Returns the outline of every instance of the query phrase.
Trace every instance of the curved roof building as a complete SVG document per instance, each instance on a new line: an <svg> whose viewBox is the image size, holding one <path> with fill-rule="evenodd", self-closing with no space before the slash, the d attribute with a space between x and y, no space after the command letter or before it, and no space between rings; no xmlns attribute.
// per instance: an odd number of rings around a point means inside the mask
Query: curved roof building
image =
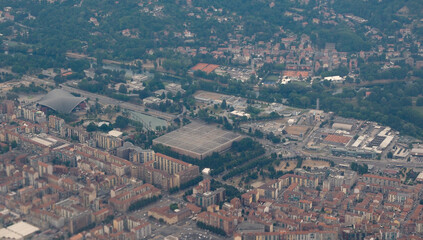
<svg viewBox="0 0 423 240"><path fill-rule="evenodd" d="M86 99L82 97L76 97L69 93L61 89L55 89L51 91L37 102L40 105L51 108L57 112L62 113L67 113L65 114L72 112L72 110L82 102Z"/></svg>

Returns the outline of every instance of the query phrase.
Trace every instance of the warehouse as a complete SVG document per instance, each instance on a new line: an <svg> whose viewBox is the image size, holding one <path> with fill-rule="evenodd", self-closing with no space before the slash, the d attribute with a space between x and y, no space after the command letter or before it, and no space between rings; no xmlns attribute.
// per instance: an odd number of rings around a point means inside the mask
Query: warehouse
<svg viewBox="0 0 423 240"><path fill-rule="evenodd" d="M337 129L349 131L351 131L353 127L353 125L344 123L334 123L332 126L332 128Z"/></svg>
<svg viewBox="0 0 423 240"><path fill-rule="evenodd" d="M198 122L194 122L179 129L164 135L152 141L154 145L161 144L169 147L174 151L194 158L201 159L211 155L214 152L221 152L230 148L233 142L242 139L241 135L228 131L223 130L214 126L205 124Z"/></svg>

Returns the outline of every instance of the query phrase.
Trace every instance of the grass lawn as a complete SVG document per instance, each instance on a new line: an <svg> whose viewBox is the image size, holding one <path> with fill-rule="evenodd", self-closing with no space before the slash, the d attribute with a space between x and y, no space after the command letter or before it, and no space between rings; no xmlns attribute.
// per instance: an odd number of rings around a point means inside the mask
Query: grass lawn
<svg viewBox="0 0 423 240"><path fill-rule="evenodd" d="M272 81L276 82L278 80L278 76L274 75L268 75L270 76L266 77L266 81Z"/></svg>
<svg viewBox="0 0 423 240"><path fill-rule="evenodd" d="M423 115L423 106L415 106L411 108L416 111L422 115Z"/></svg>

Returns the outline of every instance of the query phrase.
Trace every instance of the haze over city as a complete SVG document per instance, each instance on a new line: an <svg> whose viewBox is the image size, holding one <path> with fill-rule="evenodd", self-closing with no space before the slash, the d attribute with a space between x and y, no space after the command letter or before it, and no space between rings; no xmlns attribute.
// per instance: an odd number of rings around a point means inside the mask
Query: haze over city
<svg viewBox="0 0 423 240"><path fill-rule="evenodd" d="M423 2L418 0L177 0L50 0L44 1L0 0L0 239L59 239L82 240L98 239L215 240L423 240Z"/></svg>

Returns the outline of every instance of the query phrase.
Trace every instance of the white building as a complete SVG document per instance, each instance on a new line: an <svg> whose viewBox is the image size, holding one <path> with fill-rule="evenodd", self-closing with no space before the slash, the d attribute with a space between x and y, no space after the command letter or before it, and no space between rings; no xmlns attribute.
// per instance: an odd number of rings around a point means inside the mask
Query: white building
<svg viewBox="0 0 423 240"><path fill-rule="evenodd" d="M35 233L40 230L40 229L32 225L22 221L5 228L0 229L0 239L28 239Z"/></svg>
<svg viewBox="0 0 423 240"><path fill-rule="evenodd" d="M326 80L337 83L343 83L341 82L345 81L345 77L337 76L327 76L329 77L325 77L324 80Z"/></svg>

